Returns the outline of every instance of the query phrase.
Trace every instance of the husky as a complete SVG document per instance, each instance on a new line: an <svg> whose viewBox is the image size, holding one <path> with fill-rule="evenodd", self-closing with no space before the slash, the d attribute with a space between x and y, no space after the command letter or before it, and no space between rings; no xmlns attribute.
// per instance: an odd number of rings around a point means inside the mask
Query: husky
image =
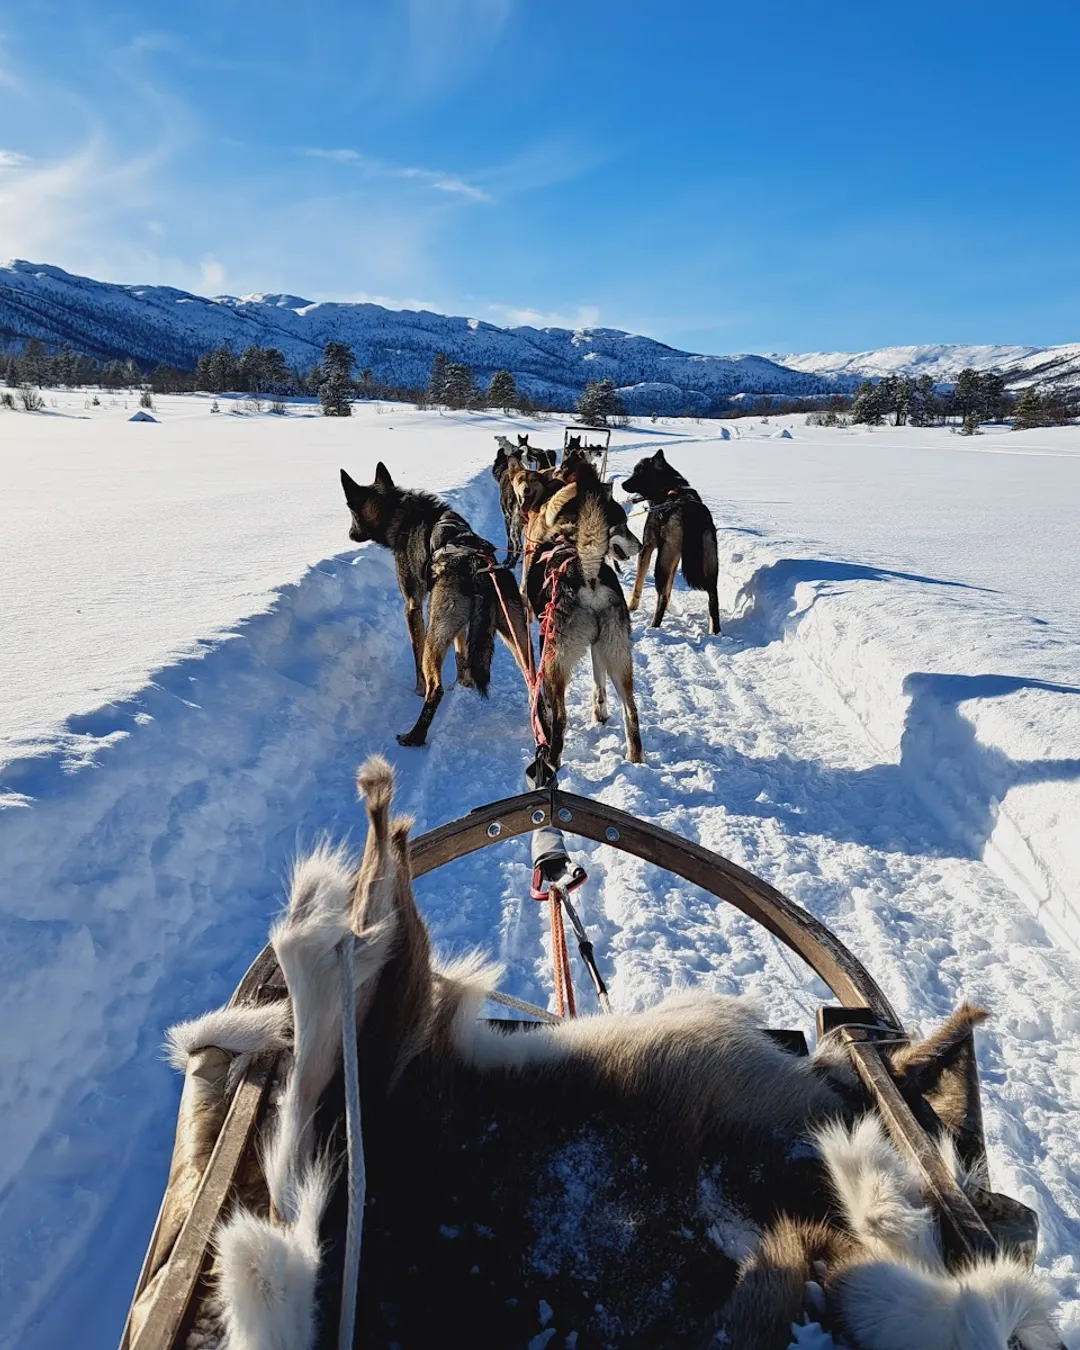
<svg viewBox="0 0 1080 1350"><path fill-rule="evenodd" d="M751 1000L683 990L647 1011L585 1018L508 1034L477 1019L501 972L477 956L440 966L410 886L409 821L393 818L391 768L376 756L359 773L371 823L359 872L345 853L324 847L295 867L288 912L270 934L287 989L286 1004L223 1008L170 1031L171 1061L202 1089L193 1108L211 1124L226 1102L200 1079L207 1052L221 1059L285 1050L280 1090L263 1130L264 1185L236 1205L214 1234L216 1299L210 1307L231 1350L327 1350L336 1346L343 1287L347 1186L341 1161L345 1096L341 1054L343 1016L355 1019L366 1189L354 1345L365 1350L423 1350L451 1343L515 1350L531 1345L583 1350L786 1350L806 1313L865 1350L1053 1350L1052 1291L1016 1257L1001 1254L949 1270L922 1179L889 1142L843 1051L826 1039L811 1058L786 1052L769 1037ZM891 1069L905 1093L932 1091L954 1047L986 1014L965 1004L930 1041L911 1047L921 1066L914 1081L895 1060ZM940 1116L942 1161L955 1168L955 1134L969 1103ZM337 976L343 942L353 966L354 1002L344 1010Z"/></svg>
<svg viewBox="0 0 1080 1350"><path fill-rule="evenodd" d="M492 469L492 474L499 486L501 508L506 528L507 546L506 567L514 569L521 555L523 525L520 505L513 490L513 477L524 467L520 448L515 448L505 436L497 435L498 450Z"/></svg>
<svg viewBox="0 0 1080 1350"><path fill-rule="evenodd" d="M529 434L522 434L518 433L517 440L519 453L528 463L531 468L537 470L553 469L556 465L556 452L536 447L532 447L529 442Z"/></svg>
<svg viewBox="0 0 1080 1350"><path fill-rule="evenodd" d="M603 453L603 445L582 445L582 439L580 435L574 435L569 437L564 451L562 463L566 464L567 460L576 455L585 457L595 464L598 464Z"/></svg>
<svg viewBox="0 0 1080 1350"><path fill-rule="evenodd" d="M443 500L428 493L398 488L384 464L378 463L373 485L360 486L342 468L341 481L352 517L349 538L358 543L371 540L393 551L413 651L417 691L425 700L413 729L396 737L404 746L421 746L443 696L442 665L451 644L455 646L458 683L486 697L496 632L509 646L526 681L531 660L531 647L522 598L511 570L494 562L494 545L474 533L468 523ZM426 629L424 617L424 598L430 596Z"/></svg>
<svg viewBox="0 0 1080 1350"><path fill-rule="evenodd" d="M711 513L683 476L669 464L661 448L653 456L642 459L622 485L624 493L649 501L649 512L645 526L635 582L629 603L631 612L638 607L650 559L657 552L654 580L657 594L656 610L650 627L660 627L667 608L680 558L684 580L693 589L705 591L708 598L710 634L717 635L721 632L717 592L718 566L716 531Z"/></svg>
<svg viewBox="0 0 1080 1350"><path fill-rule="evenodd" d="M559 767L565 738L566 715L565 694L571 673L586 651L591 651L594 679L594 717L599 724L608 721L607 680L610 675L623 707L627 757L636 764L643 760L637 705L634 697L630 618L617 575L606 558L611 547L610 509L615 504L589 462L577 458L557 475L526 471L515 476L514 485L525 520L525 556L522 587L531 611L540 617L554 600L551 632L541 635L542 719L549 742L548 753L551 767Z"/></svg>

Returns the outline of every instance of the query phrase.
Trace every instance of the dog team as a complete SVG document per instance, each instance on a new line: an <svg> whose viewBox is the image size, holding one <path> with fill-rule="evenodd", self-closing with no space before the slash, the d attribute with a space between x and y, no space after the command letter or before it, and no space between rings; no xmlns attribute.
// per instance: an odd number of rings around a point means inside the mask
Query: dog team
<svg viewBox="0 0 1080 1350"><path fill-rule="evenodd" d="M623 708L627 759L637 764L643 757L633 677L630 610L637 609L649 564L655 552L656 609L650 627L661 626L680 564L686 584L707 594L710 634L719 634L717 533L709 508L660 450L639 462L622 485L625 494L649 505L641 541L630 530L626 513L596 469L597 451L572 435L557 466L555 452L530 446L528 435L518 435L516 446L500 435L493 469L506 526L505 562L496 560L498 550L443 500L426 492L398 487L384 464L378 463L373 484L361 486L342 469L341 480L352 521L348 537L357 543L371 540L393 551L414 658L417 693L424 701L414 726L397 738L402 745L422 746L443 695L442 666L452 644L455 649L458 683L487 695L496 634L507 644L530 690L540 684L534 707L551 769L559 768L566 735L566 691L574 668L589 652L594 676L594 718L601 723L608 721L607 685L611 680ZM628 604L619 579L619 566L637 556L637 570ZM539 665L534 665L528 618L540 621ZM523 566L520 587L513 573L519 559Z"/></svg>

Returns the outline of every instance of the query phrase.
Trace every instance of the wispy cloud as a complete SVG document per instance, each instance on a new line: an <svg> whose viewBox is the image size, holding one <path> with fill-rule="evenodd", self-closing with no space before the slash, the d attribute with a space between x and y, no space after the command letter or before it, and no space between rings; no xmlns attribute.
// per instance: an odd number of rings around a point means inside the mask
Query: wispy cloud
<svg viewBox="0 0 1080 1350"><path fill-rule="evenodd" d="M500 40L513 9L513 0L406 0L406 9L409 47L406 81L415 94L429 94L485 60Z"/></svg>
<svg viewBox="0 0 1080 1350"><path fill-rule="evenodd" d="M0 170L20 167L27 162L28 157L18 152L13 151L0 148Z"/></svg>
<svg viewBox="0 0 1080 1350"><path fill-rule="evenodd" d="M540 328L552 327L577 330L598 327L601 312L594 306L581 306L572 314L556 312L541 312L531 308L523 308L494 303L487 307L497 318L497 322L507 327L526 326Z"/></svg>
<svg viewBox="0 0 1080 1350"><path fill-rule="evenodd" d="M361 291L343 295L337 294L330 296L318 296L319 299L335 301L341 303L367 303L377 305L390 310L402 310L442 312L441 307L436 302L424 300L413 297L395 297Z"/></svg>
<svg viewBox="0 0 1080 1350"><path fill-rule="evenodd" d="M408 180L412 180L439 191L459 195L473 201L488 202L493 200L490 193L458 176L439 170L413 166L395 166L373 157L364 155L354 149L346 148L335 149L309 148L302 152L309 157L355 166L368 177Z"/></svg>

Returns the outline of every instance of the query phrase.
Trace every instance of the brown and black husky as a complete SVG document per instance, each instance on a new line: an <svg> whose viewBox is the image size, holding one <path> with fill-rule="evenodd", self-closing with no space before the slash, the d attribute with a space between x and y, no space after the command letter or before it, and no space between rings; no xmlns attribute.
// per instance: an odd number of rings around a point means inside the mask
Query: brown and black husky
<svg viewBox="0 0 1080 1350"><path fill-rule="evenodd" d="M506 566L512 569L516 567L522 551L522 531L523 525L520 504L513 489L513 478L523 467L523 450L520 445L516 450L506 436L496 435L498 449L491 473L499 486L501 508L506 528L507 544ZM528 438L519 436L519 442Z"/></svg>
<svg viewBox="0 0 1080 1350"><path fill-rule="evenodd" d="M666 611L680 560L685 581L693 589L705 591L708 598L710 635L720 634L720 624L717 592L718 560L715 524L708 508L682 475L668 463L661 448L653 455L638 462L631 476L621 483L624 493L648 500L650 507L644 530L635 583L629 603L629 610L637 609L651 556L658 551L654 578L657 595L656 609L650 627L660 627Z"/></svg>
<svg viewBox="0 0 1080 1350"><path fill-rule="evenodd" d="M594 714L596 722L608 721L607 678L611 677L623 707L627 755L631 762L642 763L643 755L633 683L630 617L616 573L606 559L611 546L611 508L615 505L590 463L579 459L553 475L523 470L514 480L525 520L525 559L522 586L533 614L542 615L554 595L553 630L542 642L543 694L540 713L549 739L549 760L553 768L559 767L565 738L566 716L565 696L571 672L587 651L591 652L594 677Z"/></svg>
<svg viewBox="0 0 1080 1350"><path fill-rule="evenodd" d="M374 484L362 487L341 469L342 486L353 519L348 536L355 542L373 541L393 551L413 651L418 692L425 701L413 729L397 738L402 745L421 746L443 695L442 666L450 646L455 645L458 683L487 695L496 632L508 644L525 677L531 653L523 603L513 574L504 566L491 566L495 546L474 533L468 523L443 500L427 493L398 488L384 464L377 464ZM426 628L424 617L424 596L430 595Z"/></svg>

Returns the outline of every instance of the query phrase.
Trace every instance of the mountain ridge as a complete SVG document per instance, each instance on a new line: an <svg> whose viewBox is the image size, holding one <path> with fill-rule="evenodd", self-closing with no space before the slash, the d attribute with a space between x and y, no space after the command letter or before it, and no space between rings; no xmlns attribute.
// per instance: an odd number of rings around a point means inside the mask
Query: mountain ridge
<svg viewBox="0 0 1080 1350"><path fill-rule="evenodd" d="M328 339L351 343L360 369L370 368L377 382L402 387L425 387L436 350L472 366L482 378L501 368L511 370L521 390L537 400L570 407L589 378L612 378L631 413L705 411L736 395L822 396L849 392L865 378L928 374L939 384L951 383L965 366L1001 372L1014 390L1033 383L1072 387L1080 385L1080 343L1049 346L930 344L848 352L702 354L685 351L654 339L615 328L504 327L472 317L442 315L430 310L394 310L369 302L311 301L286 291L207 297L172 287L101 282L52 265L16 260L0 267L0 343L11 346L35 337L53 349L67 344L101 360L133 357L141 362L193 368L200 354L224 343L238 353L250 343L280 348L289 364L305 371L317 362Z"/></svg>
<svg viewBox="0 0 1080 1350"><path fill-rule="evenodd" d="M0 268L0 339L19 344L34 336L49 346L69 345L99 359L127 358L191 368L201 353L224 343L238 353L251 343L280 348L289 364L305 370L319 360L327 340L344 340L353 345L359 369L370 368L377 382L404 387L425 387L436 350L488 377L496 369L510 369L523 392L570 407L588 379L613 378L630 412L701 410L736 394L822 395L849 390L854 379L788 369L767 358L751 354L717 356L686 352L644 336L610 328L502 327L473 317L441 315L429 310L391 310L369 302L313 302L285 293L206 297L171 287L107 283L71 274L56 266L16 260Z"/></svg>

